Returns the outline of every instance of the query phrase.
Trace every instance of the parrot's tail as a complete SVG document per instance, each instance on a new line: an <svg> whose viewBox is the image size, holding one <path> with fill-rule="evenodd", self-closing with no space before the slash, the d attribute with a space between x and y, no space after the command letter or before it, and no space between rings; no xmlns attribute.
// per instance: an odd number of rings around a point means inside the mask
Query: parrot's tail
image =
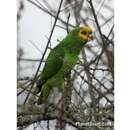
<svg viewBox="0 0 130 130"><path fill-rule="evenodd" d="M41 91L40 96L38 100L38 104L42 104L46 102L48 98L50 92L52 88L52 86L51 86L47 83L46 85L45 83L43 87L43 84L41 89L40 87Z"/></svg>
<svg viewBox="0 0 130 130"><path fill-rule="evenodd" d="M41 93L40 96L38 99L37 103L38 105L43 104L44 100L43 96L42 95ZM37 94L41 92L42 86L42 84L38 83L40 84L37 84L36 88L36 92Z"/></svg>

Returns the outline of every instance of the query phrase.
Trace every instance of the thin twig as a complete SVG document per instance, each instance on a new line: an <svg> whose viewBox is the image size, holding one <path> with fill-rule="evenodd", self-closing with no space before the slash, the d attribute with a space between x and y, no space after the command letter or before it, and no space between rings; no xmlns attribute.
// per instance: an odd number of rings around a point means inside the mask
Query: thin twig
<svg viewBox="0 0 130 130"><path fill-rule="evenodd" d="M68 34L69 32L69 25L68 27L70 16L70 12L67 19L67 21L66 28Z"/></svg>
<svg viewBox="0 0 130 130"><path fill-rule="evenodd" d="M43 53L38 47L35 43L30 40L29 41L41 54L43 54Z"/></svg>

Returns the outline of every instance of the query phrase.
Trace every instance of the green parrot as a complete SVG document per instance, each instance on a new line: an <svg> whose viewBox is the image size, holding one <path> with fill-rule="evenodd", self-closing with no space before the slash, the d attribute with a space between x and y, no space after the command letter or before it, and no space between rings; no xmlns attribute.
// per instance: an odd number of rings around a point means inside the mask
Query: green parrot
<svg viewBox="0 0 130 130"><path fill-rule="evenodd" d="M40 75L40 77L37 84L37 91L40 92L40 96L38 100L38 104L40 104L44 102L48 97L51 90L55 87L62 91L63 90L64 80L66 73L73 68L76 63L80 52L86 43L87 42L93 39L92 32L92 30L89 25L82 27L77 27L70 32L69 33L55 48L53 48L49 54L45 63L45 65Z"/></svg>

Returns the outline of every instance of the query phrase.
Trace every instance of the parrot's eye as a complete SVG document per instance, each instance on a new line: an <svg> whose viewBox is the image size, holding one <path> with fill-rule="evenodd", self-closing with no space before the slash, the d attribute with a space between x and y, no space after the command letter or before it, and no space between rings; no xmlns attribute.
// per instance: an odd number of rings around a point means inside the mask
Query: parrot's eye
<svg viewBox="0 0 130 130"><path fill-rule="evenodd" d="M80 32L84 35L86 35L88 33L85 31Z"/></svg>

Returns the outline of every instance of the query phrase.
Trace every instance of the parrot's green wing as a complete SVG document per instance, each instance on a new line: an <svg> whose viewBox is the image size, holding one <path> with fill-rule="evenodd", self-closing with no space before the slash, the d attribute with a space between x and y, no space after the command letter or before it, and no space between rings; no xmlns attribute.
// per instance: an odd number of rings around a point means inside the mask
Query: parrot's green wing
<svg viewBox="0 0 130 130"><path fill-rule="evenodd" d="M63 60L65 55L64 51L60 46L56 46L54 49L53 48L47 58L43 71L41 72L40 79L40 84L37 85L37 86L39 89L40 92L42 86L46 81L52 77L59 71L62 66L64 61Z"/></svg>

